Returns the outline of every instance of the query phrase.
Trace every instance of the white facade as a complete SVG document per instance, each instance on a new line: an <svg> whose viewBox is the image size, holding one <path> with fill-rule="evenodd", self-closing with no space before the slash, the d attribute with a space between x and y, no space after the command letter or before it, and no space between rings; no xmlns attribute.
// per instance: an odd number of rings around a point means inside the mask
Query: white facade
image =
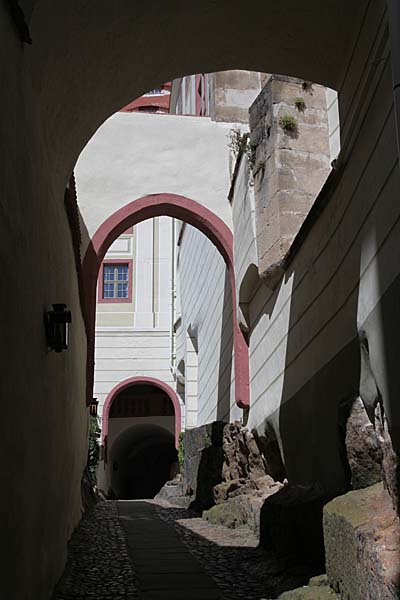
<svg viewBox="0 0 400 600"><path fill-rule="evenodd" d="M140 223L120 236L110 247L104 261L132 260L132 297L130 302L98 302L96 322L95 395L99 400L99 412L101 416L105 400L115 386L126 379L139 376L159 379L178 391L182 407L182 427L192 427L229 414L229 406L233 403L232 342L230 289L227 283L225 263L213 244L201 233L189 225L182 228L180 221L173 226L172 219L161 217ZM229 148L229 134L234 123L216 122L207 117L117 113L102 125L82 152L75 170L80 209L88 236L83 239L81 252L84 257L89 240L100 226L116 211L136 199L155 193L174 193L196 201L232 227L232 212L227 198L232 166L232 157ZM215 275L216 288L211 283L208 310L212 320L196 332L196 323L201 317L192 291L188 299L179 293L174 306L175 287L181 288L179 281L182 273L183 293L187 295L186 272L188 268L201 283L210 268ZM188 323L185 317L173 336L174 323L181 314L180 305L187 304L184 316L194 309L198 314ZM226 367L221 375L217 373L220 354ZM187 371L178 377L177 366L180 362ZM197 343L202 343L201 361L195 349ZM196 271L190 262L201 260ZM218 389L221 376L224 382L224 390ZM220 304L224 317L219 317L217 308ZM198 300L202 293L201 286L197 290ZM249 103L257 93L251 91ZM219 401L223 415L216 408ZM213 363L214 367L211 375L208 370ZM179 246L174 240L179 238Z"/></svg>
<svg viewBox="0 0 400 600"><path fill-rule="evenodd" d="M235 160L228 147L230 132L235 122L215 122L210 117L116 114L102 126L81 155L76 172L81 209L90 236L117 210L136 199L155 193L174 193L196 200L219 217L233 230L236 289L239 322L249 341L250 373L250 410L245 414L235 403L235 379L233 355L233 323L231 287L225 262L219 252L206 236L194 227L166 217L160 217L140 223L120 236L109 249L105 261L132 259L132 297L130 303L99 303L97 308L95 394L99 398L101 407L112 389L124 380L139 376L156 378L168 384L177 392L182 408L182 428L192 428L217 420L230 421L239 419L263 436L267 428L275 435L285 459L281 438L281 409L286 383L288 333L291 326L294 276L289 274L275 291L269 290L258 277L254 189L249 181L247 159L243 158L235 174L234 195L231 203L227 200ZM336 157L339 147L339 133L336 95L327 91L331 157ZM193 77L181 80L180 89L195 91ZM218 113L221 119L228 115L233 105L225 101ZM194 100L186 93L186 111L195 110ZM254 100L254 88L247 98ZM247 125L239 120L240 127L246 129ZM181 105L175 97L175 109Z"/></svg>

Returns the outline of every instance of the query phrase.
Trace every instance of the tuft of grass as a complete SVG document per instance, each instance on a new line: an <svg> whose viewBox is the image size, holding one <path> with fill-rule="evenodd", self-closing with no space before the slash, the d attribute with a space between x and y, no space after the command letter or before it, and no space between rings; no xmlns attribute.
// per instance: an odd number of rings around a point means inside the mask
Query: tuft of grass
<svg viewBox="0 0 400 600"><path fill-rule="evenodd" d="M302 84L302 90L311 94L313 93L313 83L310 81L304 80Z"/></svg>
<svg viewBox="0 0 400 600"><path fill-rule="evenodd" d="M298 124L296 118L289 114L286 114L281 116L279 120L279 124L282 128L284 131L293 133L298 131Z"/></svg>
<svg viewBox="0 0 400 600"><path fill-rule="evenodd" d="M306 105L304 98L299 96L294 99L294 103L296 108L299 112L304 112Z"/></svg>
<svg viewBox="0 0 400 600"><path fill-rule="evenodd" d="M184 463L184 449L183 436L183 432L180 432L179 435L178 454L178 460L181 471L182 471Z"/></svg>

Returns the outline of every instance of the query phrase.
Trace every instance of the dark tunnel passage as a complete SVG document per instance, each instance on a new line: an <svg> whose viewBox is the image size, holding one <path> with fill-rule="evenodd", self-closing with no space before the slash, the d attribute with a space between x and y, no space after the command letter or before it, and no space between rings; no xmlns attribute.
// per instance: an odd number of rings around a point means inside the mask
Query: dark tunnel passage
<svg viewBox="0 0 400 600"><path fill-rule="evenodd" d="M178 461L174 435L175 421L174 410L170 399L163 391L151 386L133 386L122 392L115 400L110 412L109 431L114 440L110 449L109 463L110 473L110 483L109 496L120 499L138 499L153 498L165 483L176 474Z"/></svg>
<svg viewBox="0 0 400 600"><path fill-rule="evenodd" d="M121 499L138 499L153 498L165 483L173 476L177 460L177 453L174 443L174 436L166 430L156 425L136 425L123 432L114 444L110 454L111 464L111 487L114 497Z"/></svg>

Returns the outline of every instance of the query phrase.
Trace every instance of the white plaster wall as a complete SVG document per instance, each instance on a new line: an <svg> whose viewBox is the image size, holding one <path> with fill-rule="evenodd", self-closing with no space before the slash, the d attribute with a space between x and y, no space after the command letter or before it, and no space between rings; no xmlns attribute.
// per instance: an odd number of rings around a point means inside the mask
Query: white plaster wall
<svg viewBox="0 0 400 600"><path fill-rule="evenodd" d="M195 336L198 349L197 366L197 426L219 419L228 420L241 415L234 402L232 347L232 320L230 286L225 264L220 254L206 236L190 226L185 226L178 255L178 273L182 321L177 332L177 364L184 359L186 372L190 363L193 367L193 355L188 355L186 342L188 329ZM193 381L188 383L193 387Z"/></svg>
<svg viewBox="0 0 400 600"><path fill-rule="evenodd" d="M340 150L340 131L339 108L338 95L336 91L326 87L327 106L327 110L329 134L330 156L332 162L339 154Z"/></svg>
<svg viewBox="0 0 400 600"><path fill-rule="evenodd" d="M175 384L171 371L170 336L169 331L157 330L137 330L120 328L120 330L96 329L95 365L95 378L94 393L99 401L99 415L102 415L104 403L109 392L118 384L126 379L139 376L156 378L168 384L175 390Z"/></svg>
<svg viewBox="0 0 400 600"><path fill-rule="evenodd" d="M338 403L358 393L359 360L357 329L361 327L368 332L374 371L388 414L397 416L397 402L394 390L395 368L389 357L394 355L396 343L391 333L399 321L395 310L389 318L385 309L398 295L398 242L400 234L400 212L397 199L400 186L392 97L389 92L391 83L390 64L385 59L377 72L372 67L368 84L368 102L360 102L351 95L353 64L349 70L344 91L345 159L335 183L328 181L327 204L307 235L275 292L260 286L250 304L250 318L252 325L250 345L251 400L248 426L264 434L267 421L275 428L291 479L306 483L318 480L328 488L343 485L343 473L337 443ZM367 21L355 56L360 60L373 31L378 41L385 31L377 31L373 21ZM398 427L393 427L394 439L398 438Z"/></svg>
<svg viewBox="0 0 400 600"><path fill-rule="evenodd" d="M239 299L240 287L248 269L252 265L258 265L255 220L254 188L251 184L247 157L244 153L241 158L234 187L234 194L232 200L233 228L234 232L234 259L235 277L237 282L236 291L238 301Z"/></svg>
<svg viewBox="0 0 400 600"><path fill-rule="evenodd" d="M229 163L228 136L231 124L216 123L205 117L186 117L170 115L157 115L134 113L116 113L101 126L81 153L75 171L80 210L90 236L94 234L98 227L113 213L130 202L148 194L165 193L181 194L205 206L216 214L231 228L231 214L228 201L224 200L229 186ZM82 247L82 257L87 248Z"/></svg>
<svg viewBox="0 0 400 600"><path fill-rule="evenodd" d="M155 329L170 330L172 303L172 254L173 250L172 219L168 217L157 217L135 225L134 234L123 234L114 242L105 256L106 260L119 259L129 259L133 260L131 286L132 302L101 302L97 304L96 319L96 327L131 327L144 330ZM121 251L121 243L128 243L127 251Z"/></svg>
<svg viewBox="0 0 400 600"><path fill-rule="evenodd" d="M96 320L95 368L94 392L99 401L99 415L102 415L104 403L110 391L119 383L129 378L139 376L156 378L170 385L175 391L175 382L172 376L172 366L170 327L172 311L172 237L173 219L166 217L161 217L143 222L134 227L134 234L125 234L116 241L134 240L134 249L129 257L133 259L133 303L98 303ZM114 242L105 258L123 258L128 256L121 253Z"/></svg>

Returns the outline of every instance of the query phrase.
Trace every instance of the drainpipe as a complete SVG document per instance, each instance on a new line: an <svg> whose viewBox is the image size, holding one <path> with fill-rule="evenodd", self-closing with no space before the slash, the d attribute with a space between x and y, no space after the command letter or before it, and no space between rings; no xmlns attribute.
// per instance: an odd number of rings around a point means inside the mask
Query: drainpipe
<svg viewBox="0 0 400 600"><path fill-rule="evenodd" d="M172 245L171 260L171 327L170 331L171 339L171 367L174 371L176 364L176 337L174 329L174 325L176 317L176 302L175 263L176 259L175 250L175 233L176 221L173 217L172 222L172 232L171 241Z"/></svg>
<svg viewBox="0 0 400 600"><path fill-rule="evenodd" d="M389 31L391 55L392 76L393 84L393 91L396 125L396 131L398 150L398 157L400 161L400 0L386 0L387 4Z"/></svg>

